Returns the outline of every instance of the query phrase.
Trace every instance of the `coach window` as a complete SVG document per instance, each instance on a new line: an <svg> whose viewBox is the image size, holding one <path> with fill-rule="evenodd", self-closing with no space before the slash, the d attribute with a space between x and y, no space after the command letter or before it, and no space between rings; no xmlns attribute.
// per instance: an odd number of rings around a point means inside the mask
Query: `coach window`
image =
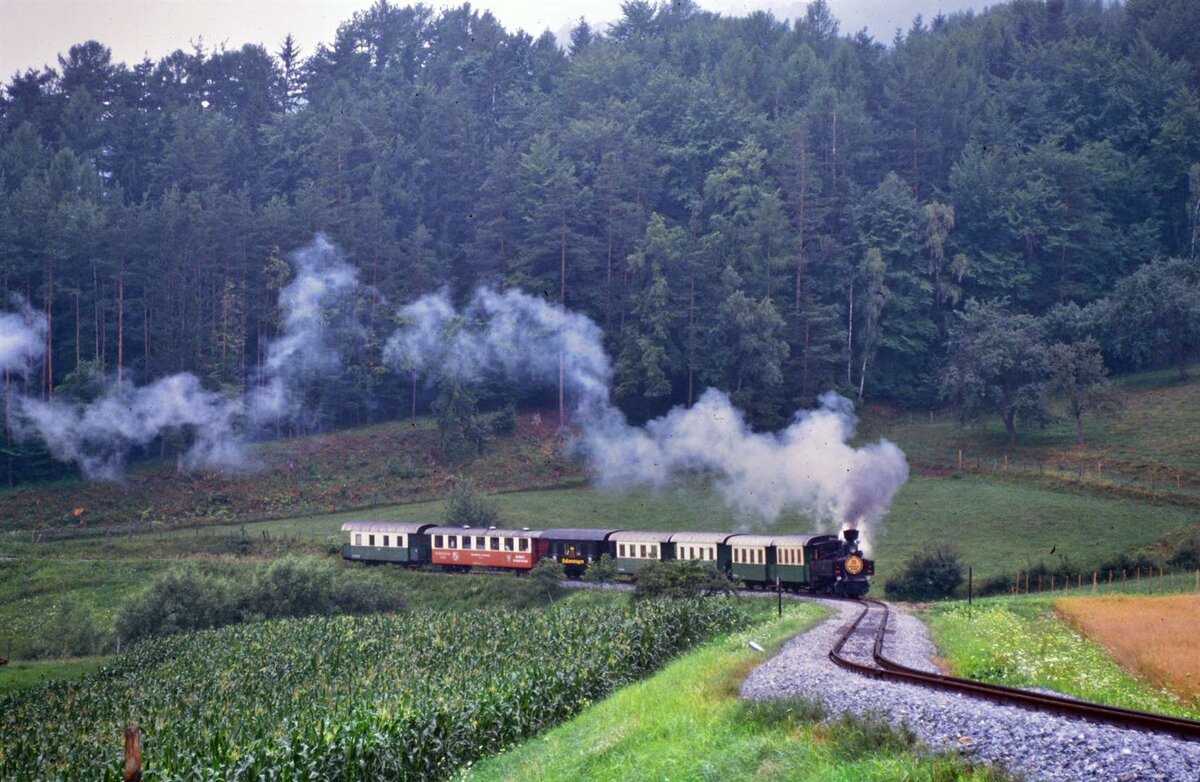
<svg viewBox="0 0 1200 782"><path fill-rule="evenodd" d="M519 538L519 551L524 552L529 552L529 539L525 538Z"/></svg>
<svg viewBox="0 0 1200 782"><path fill-rule="evenodd" d="M618 558L626 558L626 553L625 544L622 543L618 545Z"/></svg>
<svg viewBox="0 0 1200 782"><path fill-rule="evenodd" d="M477 536L475 540L476 544L476 549L482 550L486 548L485 542L485 538L482 536Z"/></svg>
<svg viewBox="0 0 1200 782"><path fill-rule="evenodd" d="M435 535L433 539L433 548L443 548L443 537L440 535Z"/></svg>
<svg viewBox="0 0 1200 782"><path fill-rule="evenodd" d="M407 548L408 546L407 535L401 535L397 537L397 546L403 548Z"/></svg>
<svg viewBox="0 0 1200 782"><path fill-rule="evenodd" d="M368 542L369 546L374 546L375 544L375 536L373 535L369 535Z"/></svg>
<svg viewBox="0 0 1200 782"><path fill-rule="evenodd" d="M361 546L361 533L355 533L354 538L354 546Z"/></svg>
<svg viewBox="0 0 1200 782"><path fill-rule="evenodd" d="M489 538L489 546L490 550L495 551L500 551L500 538Z"/></svg>
<svg viewBox="0 0 1200 782"><path fill-rule="evenodd" d="M764 560L765 550L760 548L757 552L757 564L764 564Z"/></svg>
<svg viewBox="0 0 1200 782"><path fill-rule="evenodd" d="M455 534L447 537L448 544L448 548L453 549L458 549L458 538Z"/></svg>
<svg viewBox="0 0 1200 782"><path fill-rule="evenodd" d="M639 544L639 552L640 558L648 558L647 549L646 545L642 544Z"/></svg>

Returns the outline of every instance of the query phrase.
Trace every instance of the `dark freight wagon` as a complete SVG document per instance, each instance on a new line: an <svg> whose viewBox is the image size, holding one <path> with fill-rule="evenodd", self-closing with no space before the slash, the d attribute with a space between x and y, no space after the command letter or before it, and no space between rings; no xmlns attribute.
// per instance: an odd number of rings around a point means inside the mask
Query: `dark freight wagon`
<svg viewBox="0 0 1200 782"><path fill-rule="evenodd" d="M545 554L562 564L567 577L576 578L583 574L590 565L605 554L615 558L615 552L608 536L621 531L613 529L588 529L561 528L546 530L542 534L542 543L545 549Z"/></svg>

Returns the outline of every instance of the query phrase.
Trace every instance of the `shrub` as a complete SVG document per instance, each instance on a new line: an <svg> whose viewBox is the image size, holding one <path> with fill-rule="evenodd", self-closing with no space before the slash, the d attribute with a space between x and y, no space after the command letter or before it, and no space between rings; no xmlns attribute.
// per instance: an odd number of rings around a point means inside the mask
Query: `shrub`
<svg viewBox="0 0 1200 782"><path fill-rule="evenodd" d="M930 550L914 554L899 573L886 581L885 588L890 597L913 600L931 600L952 597L964 580L964 569L957 551L950 546L938 546Z"/></svg>
<svg viewBox="0 0 1200 782"><path fill-rule="evenodd" d="M552 602L554 596L561 588L562 582L565 578L565 572L562 564L550 557L542 557L530 572L531 579L545 590Z"/></svg>
<svg viewBox="0 0 1200 782"><path fill-rule="evenodd" d="M117 616L118 636L130 642L152 637L264 619L339 614L358 614L402 609L405 603L397 591L359 571L348 571L323 561L289 555L272 563L237 583L203 574L190 566L167 572L145 592L130 599Z"/></svg>
<svg viewBox="0 0 1200 782"><path fill-rule="evenodd" d="M228 582L202 573L190 566L183 566L167 572L154 582L148 590L130 599L121 610L116 621L116 630L119 637L130 641L185 631L218 627L238 621L240 614L235 593Z"/></svg>
<svg viewBox="0 0 1200 782"><path fill-rule="evenodd" d="M693 598L698 595L730 594L734 591L732 582L711 564L692 561L674 561L670 562L652 562L638 572L633 598L637 600L656 598Z"/></svg>
<svg viewBox="0 0 1200 782"><path fill-rule="evenodd" d="M460 478L455 483L447 497L443 518L445 526L466 526L484 528L499 525L499 513L495 505L475 490L473 483L470 479Z"/></svg>
<svg viewBox="0 0 1200 782"><path fill-rule="evenodd" d="M509 402L492 416L491 427L496 434L503 435L510 435L516 432L517 426L517 417L515 403Z"/></svg>
<svg viewBox="0 0 1200 782"><path fill-rule="evenodd" d="M602 554L598 560L592 563L583 576L584 581L596 583L612 582L616 579L618 572L615 561L607 554Z"/></svg>

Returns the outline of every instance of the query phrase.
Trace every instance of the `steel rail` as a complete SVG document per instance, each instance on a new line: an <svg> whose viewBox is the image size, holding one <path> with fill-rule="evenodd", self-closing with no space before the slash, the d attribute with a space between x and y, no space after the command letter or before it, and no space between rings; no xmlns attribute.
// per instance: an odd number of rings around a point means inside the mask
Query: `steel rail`
<svg viewBox="0 0 1200 782"><path fill-rule="evenodd" d="M877 600L863 600L863 610L842 635L829 654L830 659L840 667L874 678L896 680L951 691L965 693L1006 704L1014 704L1029 708L1131 728L1173 734L1186 739L1200 741L1200 721L1122 708L1000 685L984 683L958 677L918 670L891 660L884 655L883 643L890 615L887 605ZM865 664L846 658L841 652L874 606L883 610L883 617L875 632L872 664Z"/></svg>

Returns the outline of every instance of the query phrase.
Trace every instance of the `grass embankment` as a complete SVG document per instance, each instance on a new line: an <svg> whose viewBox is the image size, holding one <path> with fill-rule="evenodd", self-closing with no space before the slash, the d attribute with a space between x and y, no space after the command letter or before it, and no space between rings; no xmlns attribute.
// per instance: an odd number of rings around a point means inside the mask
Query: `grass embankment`
<svg viewBox="0 0 1200 782"><path fill-rule="evenodd" d="M978 467L991 474L1004 476L1003 461L1006 455L1010 463L1009 478L1037 478L1048 484L1062 484L1085 490L1143 492L1189 502L1200 500L1200 365L1189 382L1181 382L1173 369L1127 375L1116 379L1125 407L1119 416L1107 419L1084 418L1086 445L1078 445L1073 421L1063 417L1045 428L1022 428L1020 442L1013 446L999 421L988 420L962 427L951 410L936 411L931 420L929 413L901 412L873 406L864 414L859 439L886 437L901 446L912 464L929 471L945 473L957 469L960 449L968 471Z"/></svg>
<svg viewBox="0 0 1200 782"><path fill-rule="evenodd" d="M585 780L623 782L630 780L781 779L826 781L920 779L938 780L998 778L989 770L972 770L955 759L920 757L911 738L877 723L857 721L822 722L817 707L791 700L759 705L743 703L737 696L740 682L765 656L748 648L749 639L758 640L772 655L789 637L814 623L824 612L814 605L789 605L782 619L766 621L747 631L720 638L676 660L653 677L627 687L568 722L515 749L485 761L461 777L464 782L535 779L545 782Z"/></svg>
<svg viewBox="0 0 1200 782"><path fill-rule="evenodd" d="M1200 710L1200 655L1195 647L1200 635L1200 595L1174 595L1150 598L1117 596L1093 598L1064 598L1055 602L1057 612L1082 633L1098 642L1123 665L1154 684L1168 689Z"/></svg>
<svg viewBox="0 0 1200 782"><path fill-rule="evenodd" d="M1059 618L1055 611L1056 599L1046 597L984 599L971 608L960 602L932 606L924 615L946 665L956 675L987 682L1023 687L1041 687L1087 700L1118 706L1200 719L1200 702L1187 702L1162 687L1136 677L1109 654L1101 644L1079 634ZM1147 607L1161 598L1135 598ZM1107 598L1079 598L1083 602Z"/></svg>
<svg viewBox="0 0 1200 782"><path fill-rule="evenodd" d="M583 479L579 466L565 457L554 427L548 420L534 424L531 415L522 414L515 435L496 437L488 453L465 468L447 464L442 458L437 431L430 419L387 423L328 434L262 444L253 451L259 468L237 476L206 472L177 473L173 458L139 465L120 483L67 480L0 489L0 530L95 529L113 525L138 524L166 528L283 517L414 501L444 495L454 475L470 475L481 490L492 491L561 485Z"/></svg>

